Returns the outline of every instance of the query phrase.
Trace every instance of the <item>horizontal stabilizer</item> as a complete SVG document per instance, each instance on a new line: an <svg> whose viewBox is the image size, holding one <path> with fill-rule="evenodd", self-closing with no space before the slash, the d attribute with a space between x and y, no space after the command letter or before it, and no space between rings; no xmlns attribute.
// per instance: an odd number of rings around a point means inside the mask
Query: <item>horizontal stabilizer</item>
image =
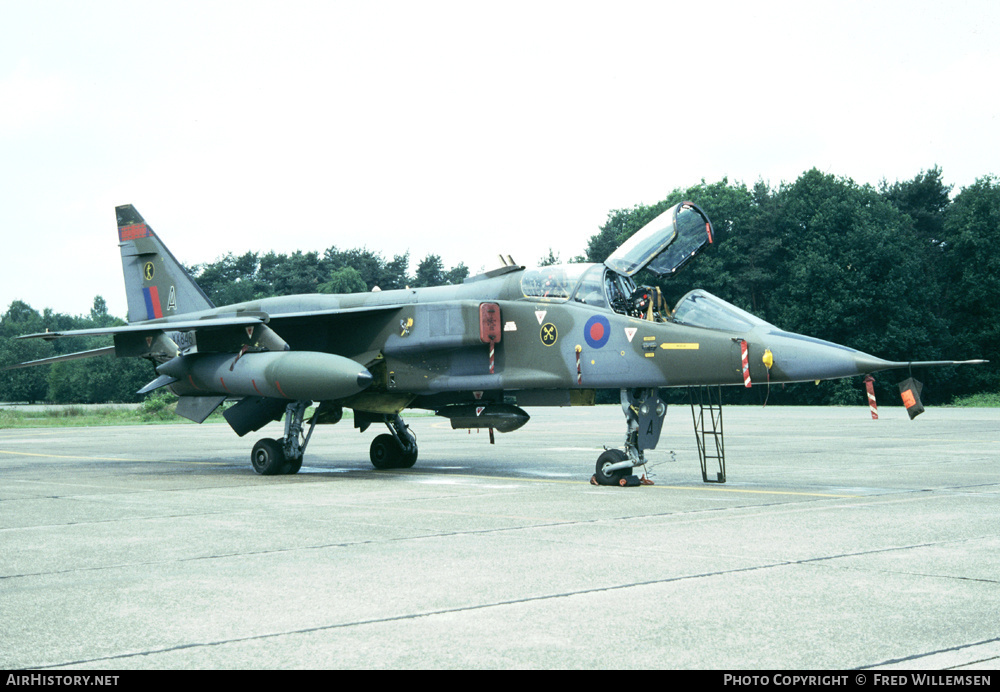
<svg viewBox="0 0 1000 692"><path fill-rule="evenodd" d="M75 360L115 354L115 347L107 347L46 358L5 367L0 370L10 370Z"/></svg>

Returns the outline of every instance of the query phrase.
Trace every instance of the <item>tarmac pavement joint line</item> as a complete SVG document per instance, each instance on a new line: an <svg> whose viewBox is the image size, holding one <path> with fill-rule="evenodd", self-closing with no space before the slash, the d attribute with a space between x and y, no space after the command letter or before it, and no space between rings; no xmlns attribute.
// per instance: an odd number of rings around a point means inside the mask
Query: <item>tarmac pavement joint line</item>
<svg viewBox="0 0 1000 692"><path fill-rule="evenodd" d="M524 525L440 532L376 540L342 541L333 543L306 545L245 552L237 552L201 555L184 558L79 568L75 569L11 575L0 575L0 580L21 578L51 574L98 571L157 564L169 564L205 560L243 558L261 555L287 553L310 550L322 550L430 539L447 538L462 536L494 534L540 529L626 521L640 521L663 517L676 517L680 514L692 514L688 511L683 512L671 511L640 515L630 514L625 516L563 521L555 521L539 518L479 514L408 507L399 507L404 510L424 514L444 514L477 517L496 517L516 520L541 522ZM795 564L831 558L822 557L776 564ZM340 502L336 506L362 508L364 504ZM859 554L925 546L905 546L864 552ZM719 509L695 510L696 513L721 511ZM149 517L142 520L158 520L162 517ZM854 554L832 557L850 557ZM721 510L728 511L734 509L728 507Z"/></svg>
<svg viewBox="0 0 1000 692"><path fill-rule="evenodd" d="M951 540L917 545L897 546L837 555L831 555L795 560L785 560L767 564L703 573L634 582L558 593L441 609L437 610L304 628L211 641L191 643L145 651L141 651L47 665L31 666L36 669L76 666L196 648L220 646L235 643L266 640L281 637L424 618L490 609L543 601L631 589L699 579L719 577L826 561L944 544ZM997 638L940 651L955 650L994 642ZM903 661L940 652L930 652L899 660ZM880 665L885 665L896 661L889 661Z"/></svg>
<svg viewBox="0 0 1000 692"><path fill-rule="evenodd" d="M595 594L690 580L715 577L799 564L807 561L790 561L705 573L592 588L560 593L448 608L418 613L411 613L388 617L326 625L205 642L198 642L163 648L46 665L31 666L34 669L42 669L84 665L195 648L219 646L228 644L263 640L281 637L357 627L476 611L542 601Z"/></svg>
<svg viewBox="0 0 1000 692"><path fill-rule="evenodd" d="M859 670L864 670L882 668L902 663L907 663L947 653L956 652L975 647L984 646L996 643L1000 643L1000 637L980 641L971 643L913 655L895 659L860 667ZM961 666L965 666L993 661L1000 660L1000 656L990 656L976 661L961 662ZM934 668L945 669L950 669L943 666L933 666ZM906 666L910 668L914 666Z"/></svg>

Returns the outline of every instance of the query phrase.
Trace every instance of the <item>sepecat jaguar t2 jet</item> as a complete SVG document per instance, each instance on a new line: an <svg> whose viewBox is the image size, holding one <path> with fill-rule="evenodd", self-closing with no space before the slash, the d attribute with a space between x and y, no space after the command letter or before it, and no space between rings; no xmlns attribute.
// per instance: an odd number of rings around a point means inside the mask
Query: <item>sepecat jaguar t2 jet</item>
<svg viewBox="0 0 1000 692"><path fill-rule="evenodd" d="M669 311L655 289L637 286L633 278L643 268L658 276L671 275L713 241L713 227L707 215L692 202L674 205L636 233L602 264L570 264L531 269L510 262L458 285L342 295L296 295L215 307L132 205L117 207L118 236L128 300L128 326L29 335L21 338L55 339L68 336L112 335L114 346L21 364L27 366L104 354L152 360L158 376L139 393L166 387L180 397L176 413L199 424L226 401L236 402L222 413L239 437L284 418L284 437L257 441L250 456L255 471L265 475L297 473L316 424L339 422L346 407L353 410L354 425L363 432L373 423L384 423L389 431L373 438L369 458L377 469L411 467L417 460L417 440L399 415L407 408L425 409L450 419L453 427L514 431L530 419L522 407L593 405L597 388L619 388L627 427L623 449L607 449L597 460L595 481L615 485L646 461L646 452L656 447L666 411L659 389L673 387L738 386L845 378L887 369L958 362L890 362L847 347L782 330L702 290L692 290ZM713 398L694 416L704 481L725 481L720 407ZM716 459L720 470L709 475L705 463ZM715 451L705 442L714 432ZM311 419L305 413L316 402Z"/></svg>

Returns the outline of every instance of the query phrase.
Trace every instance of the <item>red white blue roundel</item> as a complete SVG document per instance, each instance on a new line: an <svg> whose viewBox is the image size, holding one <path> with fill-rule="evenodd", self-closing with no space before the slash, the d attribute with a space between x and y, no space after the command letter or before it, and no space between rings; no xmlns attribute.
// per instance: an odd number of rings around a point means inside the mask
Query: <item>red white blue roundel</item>
<svg viewBox="0 0 1000 692"><path fill-rule="evenodd" d="M584 328L584 336L587 343L591 348L599 349L607 343L610 337L611 330L609 320L605 317L601 315L595 315L588 320Z"/></svg>

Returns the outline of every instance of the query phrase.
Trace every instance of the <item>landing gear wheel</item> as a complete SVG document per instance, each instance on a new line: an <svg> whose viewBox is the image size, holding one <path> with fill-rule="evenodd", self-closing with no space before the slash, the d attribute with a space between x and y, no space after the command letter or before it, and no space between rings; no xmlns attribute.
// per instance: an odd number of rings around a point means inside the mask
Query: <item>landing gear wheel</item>
<svg viewBox="0 0 1000 692"><path fill-rule="evenodd" d="M372 442L370 448L370 458L373 465L376 469L386 469L399 468L403 458L403 453L401 448L392 435L388 434L382 434L377 436ZM413 460L415 463L415 454Z"/></svg>
<svg viewBox="0 0 1000 692"><path fill-rule="evenodd" d="M613 486L618 486L621 479L631 475L631 468L626 468L609 471L605 471L605 467L624 461L628 456L624 451L617 449L610 449L601 454L597 461L595 475L596 480L599 485Z"/></svg>
<svg viewBox="0 0 1000 692"><path fill-rule="evenodd" d="M410 453L403 451L400 452L400 459L397 468L412 468L417 460L417 450L415 449Z"/></svg>
<svg viewBox="0 0 1000 692"><path fill-rule="evenodd" d="M301 468L303 459L302 455L297 457L298 458L291 459L287 461L284 473L290 475L297 474Z"/></svg>
<svg viewBox="0 0 1000 692"><path fill-rule="evenodd" d="M252 465L257 473L263 475L277 475L285 472L286 460L281 443L271 438L264 438L257 442L254 446L251 456Z"/></svg>

